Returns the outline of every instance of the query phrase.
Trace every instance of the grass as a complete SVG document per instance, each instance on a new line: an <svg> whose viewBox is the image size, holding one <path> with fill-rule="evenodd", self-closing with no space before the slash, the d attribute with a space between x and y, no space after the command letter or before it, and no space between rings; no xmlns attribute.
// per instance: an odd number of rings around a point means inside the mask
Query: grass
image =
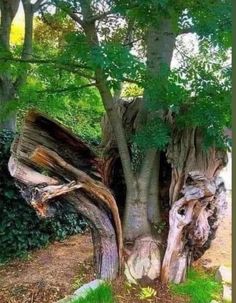
<svg viewBox="0 0 236 303"><path fill-rule="evenodd" d="M177 294L184 295L185 295L190 298L190 303L208 303L212 300L220 300L221 296L222 287L220 283L216 281L215 282L214 275L212 274L207 274L204 272L195 270L191 270L188 274L188 278L187 278L186 282L176 285L178 284L172 284L170 287L171 291Z"/></svg>
<svg viewBox="0 0 236 303"><path fill-rule="evenodd" d="M115 302L110 284L106 284L104 283L94 290L89 291L87 296L85 297L87 298L79 298L71 301L70 303L115 303Z"/></svg>

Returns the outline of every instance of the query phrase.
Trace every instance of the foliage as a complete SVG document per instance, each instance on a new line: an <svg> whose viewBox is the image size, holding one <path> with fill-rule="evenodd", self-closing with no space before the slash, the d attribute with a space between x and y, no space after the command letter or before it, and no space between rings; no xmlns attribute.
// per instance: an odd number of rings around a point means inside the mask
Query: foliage
<svg viewBox="0 0 236 303"><path fill-rule="evenodd" d="M207 303L214 299L218 301L220 298L222 287L220 283L215 281L213 274L206 274L206 273L195 270L191 270L188 274L188 276L186 282L176 285L178 284L173 284L171 285L171 289L173 292L178 294L185 295L191 298L191 299L190 303Z"/></svg>
<svg viewBox="0 0 236 303"><path fill-rule="evenodd" d="M42 247L55 240L61 240L72 234L83 232L85 230L86 224L69 206L65 206L64 212L59 212L55 218L47 219L43 220L38 218L35 212L25 201L20 195L18 190L14 184L14 181L8 172L7 166L9 155L10 143L12 140L12 133L5 131L0 134L0 172L1 176L0 191L0 263L5 262L11 258L24 256L29 250Z"/></svg>
<svg viewBox="0 0 236 303"><path fill-rule="evenodd" d="M97 288L88 292L86 298L79 298L71 301L71 303L115 303L115 301L112 293L112 289L110 285L104 283Z"/></svg>
<svg viewBox="0 0 236 303"><path fill-rule="evenodd" d="M149 299L155 297L157 293L156 290L152 289L154 288L148 287L142 287L140 291L139 298L142 300Z"/></svg>
<svg viewBox="0 0 236 303"><path fill-rule="evenodd" d="M215 145L219 148L224 148L229 147L230 143L228 139L224 135L224 131L225 127L231 127L231 101L232 95L231 91L232 87L231 70L231 66L229 62L230 52L214 47L210 40L206 39L202 39L199 43L199 50L193 55L189 54L187 50L182 47L179 51L182 57L182 62L180 62L180 67L169 70L163 65L158 76L154 77L147 77L144 83L147 101L146 106L149 116L153 116L139 131L135 137L135 142L142 148L153 147L164 150L170 140L172 124L166 119L165 121L154 115L153 112L164 111L171 111L176 122L175 127L182 128L197 127L202 131L204 139L203 143L205 148Z"/></svg>
<svg viewBox="0 0 236 303"><path fill-rule="evenodd" d="M229 145L229 143L223 133L225 127L231 127L231 111L232 83L231 67L229 61L229 52L223 51L218 48L215 48L209 40L205 39L199 42L199 51L196 55L185 58L180 68L176 70L178 78L179 85L185 89L186 99L182 102L181 106L175 107L177 116L176 120L179 127L187 127L189 126L198 127L203 131L204 137L204 144L206 148L215 144L219 148L224 148Z"/></svg>
<svg viewBox="0 0 236 303"><path fill-rule="evenodd" d="M70 62L70 56L66 49L67 41L74 31L75 26L73 22L67 18L60 11L53 15L45 13L42 18L37 17L35 20L34 33L34 39L33 43L35 56L33 58L41 58L37 62L43 63L31 63L27 65L29 69L26 81L22 84L18 90L16 99L1 105L0 122L9 117L12 113L17 111L18 115L18 130L25 114L28 109L33 108L48 114L71 129L74 133L79 135L84 139L92 143L97 143L100 139L101 134L100 123L104 110L98 92L92 87L81 89L79 88L89 84L88 81L83 79L78 75L67 69L72 62ZM1 69L5 75L8 72L13 80L26 69L26 63L16 61L0 63ZM22 46L18 42L15 32L15 24L12 28L12 40L11 55L17 58L21 52ZM4 57L4 54L0 54L0 57Z"/></svg>
<svg viewBox="0 0 236 303"><path fill-rule="evenodd" d="M81 13L81 6L79 1L69 1L57 0L50 3L58 8L53 12L45 6L42 13L36 19L34 31L34 57L46 61L43 63L31 64L26 82L17 93L19 99L8 103L2 110L2 117L6 117L17 108L24 112L28 108L35 107L44 112L48 113L72 129L72 131L93 142L100 139L100 127L99 123L104 110L97 90L91 83L94 76L94 71L97 67L103 71L111 92L119 88L124 79L131 79L132 84L124 85L122 96L126 97L142 95L145 90L146 106L149 114L155 111L173 112L178 127L198 127L203 130L205 138L205 147L215 145L223 149L228 144L223 135L223 127L231 127L231 109L230 105L231 95L231 69L222 67L231 45L231 4L229 0L218 0L214 2L208 0L203 3L191 1L156 0L148 1L134 0L102 1L93 1L92 9L95 16L102 14L107 10L113 12L113 17L102 20L97 27L100 43L95 47L91 47L88 42L84 33L66 13L71 9ZM174 26L174 30L177 35L183 31L195 32L199 43L199 52L192 55L184 50L181 45L179 50L184 54L181 66L171 71L164 66L160 70L159 74L155 76L148 75L145 59L146 45L144 37L148 27L153 26L158 27L161 18L170 18ZM165 149L171 137L171 128L167 121L158 119L154 122L150 120L135 137L135 141L140 147ZM3 69L9 73L13 79L21 72L25 65L21 63L11 63L5 62ZM129 22L134 23L132 35L134 41L129 45L124 44ZM20 47L16 45L12 48L12 55L17 56ZM85 73L88 77L81 76L81 72ZM141 44L142 56L139 51Z"/></svg>
<svg viewBox="0 0 236 303"><path fill-rule="evenodd" d="M139 132L137 132L135 136L134 141L140 148L144 150L150 148L156 148L160 150L166 149L165 148L168 143L170 139L170 129L169 129L167 124L161 119L157 117L156 117L146 123Z"/></svg>
<svg viewBox="0 0 236 303"><path fill-rule="evenodd" d="M143 89L141 88L136 84L125 84L122 90L122 97L125 98L139 97L142 96L143 93Z"/></svg>
<svg viewBox="0 0 236 303"><path fill-rule="evenodd" d="M188 0L186 1L182 0L178 1L170 0L134 0L117 0L114 11L119 11L120 14L125 15L134 20L141 26L144 28L151 25L158 25L162 17L170 17L177 32L196 32L201 37L207 37L211 39L211 41L224 47L230 47L232 43L232 35L231 31L232 25L232 17L231 13L232 9L232 3L228 0L217 0L215 1L207 0L203 2Z"/></svg>

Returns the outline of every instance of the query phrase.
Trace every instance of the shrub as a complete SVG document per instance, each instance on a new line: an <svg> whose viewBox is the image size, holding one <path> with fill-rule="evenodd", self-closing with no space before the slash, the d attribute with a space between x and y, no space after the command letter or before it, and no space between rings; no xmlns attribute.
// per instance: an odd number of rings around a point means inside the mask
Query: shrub
<svg viewBox="0 0 236 303"><path fill-rule="evenodd" d="M26 202L21 196L18 189L16 187L13 179L8 172L7 164L10 154L10 146L13 136L11 132L7 131L3 131L0 135L0 210L0 263L3 263L14 257L20 257L24 255L30 250L42 247L55 240L61 240L72 234L79 233L85 230L86 224L69 205L65 205L62 212L59 211L54 218L46 219L40 219L35 212Z"/></svg>

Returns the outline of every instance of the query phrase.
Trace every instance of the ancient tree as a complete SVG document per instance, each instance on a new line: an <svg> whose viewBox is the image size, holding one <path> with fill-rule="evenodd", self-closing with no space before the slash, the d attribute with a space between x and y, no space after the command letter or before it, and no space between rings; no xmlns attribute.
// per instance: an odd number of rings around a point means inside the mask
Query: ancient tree
<svg viewBox="0 0 236 303"><path fill-rule="evenodd" d="M187 268L205 252L213 238L226 203L224 185L218 173L227 163L228 138L224 134L225 127L230 127L230 70L224 65L225 51L230 44L228 27L230 23L228 4L223 2L198 4L190 2L164 3L157 1L87 1L49 1L49 6L54 5L64 18L70 18L76 24L75 29L65 40L63 47L55 59L57 68L80 77L86 82L77 89L92 87L98 91L106 112L102 122L102 156L96 156L85 143L54 121L42 114L30 112L27 116L19 136L14 142L8 168L16 180L25 199L42 215L53 213L54 198L68 201L90 222L93 238L97 272L100 277L113 279L124 265L126 275L132 280L147 278L153 280L160 277L164 283L170 281L179 283L185 279ZM181 49L182 65L180 69L170 70L174 50L178 50L178 36L187 32L199 33L201 40L199 55L195 57L188 54ZM137 85L141 90L143 96L126 100L121 94L126 83ZM217 43L221 60L216 63L211 51ZM164 220L169 228L160 233L160 227ZM205 23L205 14L212 18L211 25ZM132 49L139 55L133 56Z"/></svg>

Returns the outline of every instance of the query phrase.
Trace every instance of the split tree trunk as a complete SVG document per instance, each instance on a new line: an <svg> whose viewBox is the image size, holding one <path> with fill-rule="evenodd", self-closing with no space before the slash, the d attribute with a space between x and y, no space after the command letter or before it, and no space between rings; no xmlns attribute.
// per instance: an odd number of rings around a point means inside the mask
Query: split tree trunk
<svg viewBox="0 0 236 303"><path fill-rule="evenodd" d="M97 272L97 276L104 279L113 279L117 276L122 264L122 233L118 210L116 203L109 189L102 183L103 179L103 162L96 157L89 147L59 124L43 115L31 112L27 115L19 138L16 138L12 146L12 154L9 164L9 170L12 176L17 180L23 196L40 215L45 217L54 213L56 208L55 198L62 201L65 200L74 206L79 213L86 218L90 225L92 232L94 244L94 255Z"/></svg>
<svg viewBox="0 0 236 303"><path fill-rule="evenodd" d="M95 262L98 276L105 279L115 279L122 265L122 233L118 207L109 187L113 189L111 179L121 171L121 166L114 145L107 161L102 160L96 157L89 147L59 124L43 115L31 111L27 116L19 138L16 138L12 146L12 154L9 164L10 173L17 181L23 196L40 215L45 217L54 214L56 210L56 200L66 201L73 205L77 211L85 217L90 224L93 237ZM141 234L133 244L131 250L126 250L128 257L125 266L125 272L129 279L135 281L145 277L154 280L161 274L162 281L179 283L184 281L187 269L192 261L200 257L209 246L218 226L220 217L225 207L225 192L224 183L218 175L219 171L227 162L226 153L213 148L207 152L202 149L202 137L198 129L176 132L174 139L167 152L167 158L172 167L172 179L170 189L170 198L172 203L169 221L169 233L166 250L161 271L161 264L160 241L150 234ZM133 217L136 223L141 221L138 231L142 228L143 224L139 208L137 213L133 207ZM136 192L138 199L137 207L140 206L141 193ZM151 195L158 191L153 185ZM130 199L136 199L135 191ZM125 190L124 184L118 188ZM144 196L143 201L147 201L147 196ZM146 209L142 216L147 216ZM116 198L117 192L113 191ZM138 234L137 229L133 232Z"/></svg>
<svg viewBox="0 0 236 303"><path fill-rule="evenodd" d="M202 135L199 129L186 129L182 131L173 130L173 139L167 150L166 155L167 160L170 164L172 173L171 180L169 187L169 207L171 208L169 218L169 234L167 242L167 246L162 267L162 273L161 277L163 282L172 282L179 283L185 280L187 270L193 261L201 257L210 246L212 239L214 239L217 228L226 206L226 201L224 183L218 175L221 170L227 163L227 152L213 147L207 150L204 149L203 144ZM140 103L140 98L130 102L120 100L120 102L123 124L126 129L128 138L132 133L137 123L137 114ZM137 264L142 264L142 260L138 257L142 250L137 242L144 243L140 236L135 243L133 252L128 259L126 272L131 281L132 277L140 278L140 269ZM103 145L105 145L109 160L107 163L109 170L117 170L113 165L112 157L115 157L117 162L118 155L112 133L105 131ZM136 208L140 207L137 214L136 209L130 202L131 207L130 211L135 218L134 223L137 224L137 219L143 221L139 217L141 210L144 217L145 213L139 203ZM164 185L163 180L158 180L156 187L152 184L150 188L149 199L151 198L153 192L158 194L160 184ZM151 205L159 209L160 204L151 203ZM109 125L106 121L104 129L109 130ZM135 227L130 224L129 229L132 229L136 233ZM163 198L161 191L158 197ZM135 197L134 191L131 199ZM153 218L148 217L152 223ZM164 172L161 171L162 178ZM162 204L166 201L160 201ZM164 195L165 200L167 195ZM140 251L137 251L137 246Z"/></svg>

